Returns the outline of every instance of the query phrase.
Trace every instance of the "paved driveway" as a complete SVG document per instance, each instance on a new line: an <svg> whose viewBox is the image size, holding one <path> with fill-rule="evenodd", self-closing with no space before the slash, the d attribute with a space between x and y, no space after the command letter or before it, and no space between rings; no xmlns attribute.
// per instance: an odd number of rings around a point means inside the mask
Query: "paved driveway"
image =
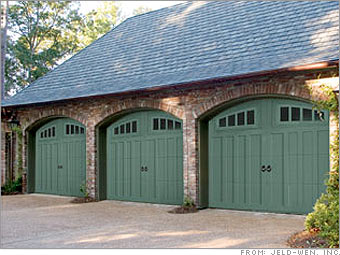
<svg viewBox="0 0 340 255"><path fill-rule="evenodd" d="M2 248L138 248L282 248L286 247L285 243L289 235L303 229L304 216L269 214L211 209L202 210L197 213L181 215L166 213L173 207L167 206L110 201L104 201L96 203L82 204L69 204L70 198L39 195L2 196L2 209L1 222Z"/></svg>

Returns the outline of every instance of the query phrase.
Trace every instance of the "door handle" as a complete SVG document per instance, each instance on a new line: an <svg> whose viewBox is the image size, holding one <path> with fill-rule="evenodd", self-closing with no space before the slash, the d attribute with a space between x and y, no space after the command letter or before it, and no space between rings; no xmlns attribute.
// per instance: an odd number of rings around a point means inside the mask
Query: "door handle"
<svg viewBox="0 0 340 255"><path fill-rule="evenodd" d="M266 170L269 172L271 172L271 170L272 170L270 165L268 165Z"/></svg>
<svg viewBox="0 0 340 255"><path fill-rule="evenodd" d="M145 171L144 167L142 165L140 170L141 172Z"/></svg>
<svg viewBox="0 0 340 255"><path fill-rule="evenodd" d="M56 168L61 169L64 167L62 165L57 165L59 166Z"/></svg>
<svg viewBox="0 0 340 255"><path fill-rule="evenodd" d="M148 171L148 167L146 165L144 171Z"/></svg>
<svg viewBox="0 0 340 255"><path fill-rule="evenodd" d="M265 165L262 165L261 170L263 172L267 171L266 170L266 169Z"/></svg>

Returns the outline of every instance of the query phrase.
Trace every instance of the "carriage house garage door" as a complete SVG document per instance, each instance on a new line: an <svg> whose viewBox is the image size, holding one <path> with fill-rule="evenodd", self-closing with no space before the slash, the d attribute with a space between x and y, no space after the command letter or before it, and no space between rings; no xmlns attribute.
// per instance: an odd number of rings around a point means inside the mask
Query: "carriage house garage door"
<svg viewBox="0 0 340 255"><path fill-rule="evenodd" d="M85 127L78 122L67 118L62 118L49 122L37 130L36 135L36 146L35 159L36 165L34 187L35 185L34 191L37 193L42 193L72 196L81 196L80 187L85 181L86 175L86 144Z"/></svg>
<svg viewBox="0 0 340 255"><path fill-rule="evenodd" d="M130 114L118 120L108 127L107 134L107 199L172 204L181 204L183 201L183 174L182 165L183 160L182 123L179 119L160 111L144 111Z"/></svg>
<svg viewBox="0 0 340 255"><path fill-rule="evenodd" d="M311 104L287 99L260 99L237 105L219 114L209 122L209 203L210 207L304 214L311 211L314 203L325 188L324 184L329 168L329 138L328 111L319 112L313 109Z"/></svg>

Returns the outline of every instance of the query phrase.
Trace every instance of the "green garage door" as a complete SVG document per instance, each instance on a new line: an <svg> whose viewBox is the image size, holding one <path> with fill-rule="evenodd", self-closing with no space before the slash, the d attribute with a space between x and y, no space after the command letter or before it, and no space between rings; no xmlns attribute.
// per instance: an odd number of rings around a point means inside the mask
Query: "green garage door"
<svg viewBox="0 0 340 255"><path fill-rule="evenodd" d="M182 164L183 160L182 123L180 120L160 111L146 111L130 114L122 118L108 127L107 136L107 198L117 200L139 201L156 203L175 204L181 204L183 201L183 177Z"/></svg>
<svg viewBox="0 0 340 255"><path fill-rule="evenodd" d="M306 213L310 212L316 200L325 189L324 183L329 170L329 114L326 110L319 112L313 109L311 104L292 100L274 99L264 99L251 101L233 107L219 114L209 122L209 203L210 207L291 213Z"/></svg>
<svg viewBox="0 0 340 255"><path fill-rule="evenodd" d="M41 127L36 133L36 151L35 155L36 159L35 184L35 192L70 196L81 196L80 189L81 184L85 181L86 175L86 144L85 127L80 123L70 119L62 118L50 122Z"/></svg>

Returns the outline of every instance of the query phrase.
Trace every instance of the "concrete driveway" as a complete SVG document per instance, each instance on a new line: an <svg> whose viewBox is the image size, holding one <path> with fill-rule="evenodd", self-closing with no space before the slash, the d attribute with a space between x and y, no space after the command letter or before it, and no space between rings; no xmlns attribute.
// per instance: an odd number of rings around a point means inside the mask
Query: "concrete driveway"
<svg viewBox="0 0 340 255"><path fill-rule="evenodd" d="M292 234L303 229L304 216L271 214L210 209L202 210L197 213L181 215L167 213L173 207L169 206L111 201L83 204L69 204L70 198L42 195L18 195L2 197L1 234L1 242L2 248L285 248L287 238Z"/></svg>

